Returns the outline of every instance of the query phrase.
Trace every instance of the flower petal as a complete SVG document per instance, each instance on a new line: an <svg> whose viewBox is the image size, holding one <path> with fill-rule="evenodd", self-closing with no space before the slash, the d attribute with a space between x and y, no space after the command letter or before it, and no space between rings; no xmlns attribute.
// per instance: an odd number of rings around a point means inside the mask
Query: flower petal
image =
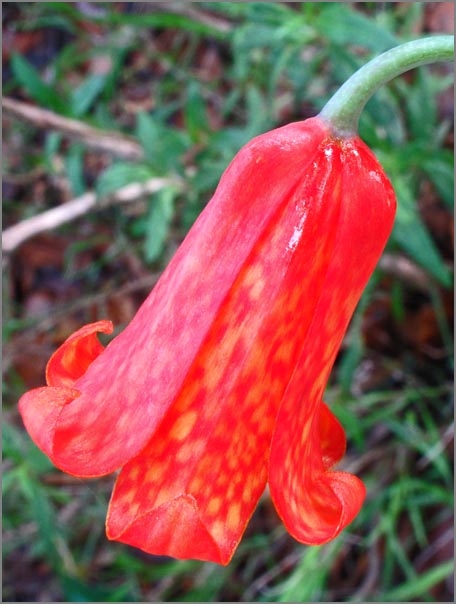
<svg viewBox="0 0 456 604"><path fill-rule="evenodd" d="M346 443L345 431L340 423L324 402L322 401L319 412L319 439L320 443L323 467L329 469L342 459L345 453Z"/></svg>
<svg viewBox="0 0 456 604"><path fill-rule="evenodd" d="M322 480L327 483L333 494L333 500L339 502L340 506L337 515L338 523L334 531L335 536L356 518L365 499L366 491L364 484L354 475L344 472L336 471L338 472L327 472L322 475ZM318 539L317 544L322 543Z"/></svg>
<svg viewBox="0 0 456 604"><path fill-rule="evenodd" d="M113 326L111 321L102 320L97 322L85 325L70 336L58 349L51 357L46 368L46 381L49 386L66 387L72 387L78 378L82 377L92 362L103 352L104 348L99 341L97 337L97 332L109 334L113 332Z"/></svg>
<svg viewBox="0 0 456 604"><path fill-rule="evenodd" d="M113 328L111 321L101 321L84 326L74 333L60 346L50 359L46 368L46 379L48 386L31 390L23 395L19 402L19 409L26 428L34 442L54 461L54 445L56 428L62 410L79 396L80 392L74 386L75 382L82 376L94 359L102 353L104 348L97 339L97 332L111 333Z"/></svg>
<svg viewBox="0 0 456 604"><path fill-rule="evenodd" d="M266 483L268 454L277 411L300 354L317 303L334 242L340 201L340 166L337 159L328 160L327 151L335 146L331 141L325 141L312 157L318 165L281 204L257 242L225 299L187 375L180 393L146 448L120 471L112 497L107 520L107 533L110 538L131 544L151 553L169 555L180 558L198 558L225 564L229 562Z"/></svg>
<svg viewBox="0 0 456 604"><path fill-rule="evenodd" d="M173 557L180 559L189 559L188 550L190 542L192 546L191 558L212 561L220 561L221 554L218 546L201 517L197 501L190 495L180 495L168 500L154 509L138 516L128 527L122 535L122 541L144 550L145 543L153 543L153 554L172 552ZM108 527L107 534L109 538L116 539L112 536Z"/></svg>
<svg viewBox="0 0 456 604"><path fill-rule="evenodd" d="M328 377L355 306L382 251L392 227L395 208L395 196L390 184L372 153L359 139L341 142L343 173L341 215L333 255L319 302L307 336L302 356L285 394L277 419L271 450L269 472L270 491L277 510L288 530L297 540L310 544L318 544L332 539L354 518L364 499L364 487L357 478L341 472L331 472L327 469L339 458L345 446L345 439L337 422L332 419L321 401Z"/></svg>
<svg viewBox="0 0 456 604"><path fill-rule="evenodd" d="M29 391L22 396L19 402L19 409L25 426L32 439L39 448L52 459L53 453L53 442L56 422L63 407L71 402L79 395L78 391L70 388L60 387L43 387Z"/></svg>
<svg viewBox="0 0 456 604"><path fill-rule="evenodd" d="M138 454L147 443L183 387L186 377L230 291L262 234L269 229L281 207L294 191L315 181L331 162L322 152L323 169L315 167L317 150L329 134L320 119L313 119L280 128L256 138L243 148L225 172L213 198L196 222L152 292L128 327L108 345L104 353L97 358L77 382L81 396L62 411L56 431L54 450L57 465L64 470L81 475L91 476L113 471ZM280 250L284 262L298 244L302 234L303 211L312 213L314 198L318 201L318 195L313 188L311 194L298 208L301 212L294 223L285 248ZM251 289L259 297L262 285L261 276L251 274ZM270 266L267 278L281 279L280 266ZM303 241L307 242L323 227L315 222ZM315 249L316 266L321 250ZM323 212L328 212L329 201Z"/></svg>

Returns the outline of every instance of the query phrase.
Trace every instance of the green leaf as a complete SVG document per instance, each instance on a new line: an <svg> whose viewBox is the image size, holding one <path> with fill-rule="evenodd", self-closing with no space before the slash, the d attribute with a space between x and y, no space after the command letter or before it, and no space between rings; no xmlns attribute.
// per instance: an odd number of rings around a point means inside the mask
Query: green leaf
<svg viewBox="0 0 456 604"><path fill-rule="evenodd" d="M258 23L247 23L234 34L233 39L235 43L235 51L242 53L246 53L254 49L261 48L269 48L272 46L274 29L272 26Z"/></svg>
<svg viewBox="0 0 456 604"><path fill-rule="evenodd" d="M193 142L200 142L204 135L209 129L209 127L206 110L206 104L201 93L201 88L199 83L195 81L191 81L188 87L184 112L185 126Z"/></svg>
<svg viewBox="0 0 456 604"><path fill-rule="evenodd" d="M174 212L174 199L176 195L176 191L172 188L168 187L161 190L152 196L150 203L149 212L146 221L146 238L144 244L144 255L147 262L152 262L158 259L162 252L168 235L170 225Z"/></svg>
<svg viewBox="0 0 456 604"><path fill-rule="evenodd" d="M188 135L165 125L157 119L146 113L139 113L137 120L136 134L144 150L145 156L157 173L167 175L171 172L176 172L181 162L181 157L188 147L190 142Z"/></svg>
<svg viewBox="0 0 456 604"><path fill-rule="evenodd" d="M281 591L278 601L283 602L314 602L319 601L322 592L325 586L328 573L342 546L341 540L334 540L329 544L303 549L299 562L286 578L281 585Z"/></svg>
<svg viewBox="0 0 456 604"><path fill-rule="evenodd" d="M274 26L280 25L296 17L296 13L288 5L278 2L246 2L246 17L255 23L261 22Z"/></svg>
<svg viewBox="0 0 456 604"><path fill-rule="evenodd" d="M416 201L405 178L397 176L393 179L393 184L398 200L398 208L392 235L392 239L412 258L444 286L449 287L452 282L452 276L450 271L444 263L436 246L421 220L416 205Z"/></svg>
<svg viewBox="0 0 456 604"><path fill-rule="evenodd" d="M105 87L107 76L95 74L90 76L77 88L73 92L71 96L70 102L72 114L76 117L80 117L88 112Z"/></svg>
<svg viewBox="0 0 456 604"><path fill-rule="evenodd" d="M386 593L382 594L382 600L389 602L405 602L418 601L414 598L422 598L424 594L434 586L446 579L447 577L451 577L454 572L454 565L453 561L449 560L438 565L414 578L413 581L409 581L397 587Z"/></svg>
<svg viewBox="0 0 456 604"><path fill-rule="evenodd" d="M246 99L248 115L248 119L246 133L247 140L267 130L272 127L272 121L269 109L261 92L256 86L249 86L247 89Z"/></svg>
<svg viewBox="0 0 456 604"><path fill-rule="evenodd" d="M403 145L406 140L406 130L399 103L393 92L386 87L381 89L368 101L365 111L362 113L360 123L360 131L362 138L366 130L374 131L377 138L384 138L388 137L395 146Z"/></svg>
<svg viewBox="0 0 456 604"><path fill-rule="evenodd" d="M110 602L133 601L130 590L130 585L126 582L114 588L105 586L97 582L93 585L87 584L78 578L62 574L60 581L66 597L65 601L72 602Z"/></svg>
<svg viewBox="0 0 456 604"><path fill-rule="evenodd" d="M422 167L447 206L452 212L454 205L454 158L452 152L448 152L444 150L440 150L427 157L422 163Z"/></svg>
<svg viewBox="0 0 456 604"><path fill-rule="evenodd" d="M167 28L180 29L190 32L222 39L226 37L227 33L216 27L198 20L194 20L184 15L168 12L144 12L141 14L129 14L125 12L116 12L112 11L101 17L95 16L90 18L91 20L112 25L120 24L134 26L140 28Z"/></svg>
<svg viewBox="0 0 456 604"><path fill-rule="evenodd" d="M133 182L142 182L156 175L149 166L142 164L133 164L125 162L115 162L100 174L96 184L96 189L97 195L101 197L108 195L121 188Z"/></svg>
<svg viewBox="0 0 456 604"><path fill-rule="evenodd" d="M48 471L54 467L49 458L37 448L23 429L19 429L8 423L4 422L2 426L2 448L4 457L12 459L17 464L21 464L25 459L32 474L39 474Z"/></svg>
<svg viewBox="0 0 456 604"><path fill-rule="evenodd" d="M322 4L323 9L319 16L315 19L315 25L320 32L335 44L343 46L356 44L356 46L363 46L377 53L382 52L390 48L399 44L400 40L391 32L384 27L376 23L374 19L365 16L359 12L340 3L329 2Z"/></svg>
<svg viewBox="0 0 456 604"><path fill-rule="evenodd" d="M133 44L118 48L113 48L110 50L110 54L112 61L112 68L109 73L105 76L106 78L105 87L103 93L103 98L109 100L116 95L121 77L123 72L125 61L131 49L134 45Z"/></svg>
<svg viewBox="0 0 456 604"><path fill-rule="evenodd" d="M67 109L66 105L57 91L42 80L37 70L25 59L20 55L14 53L11 58L11 66L14 76L31 97L34 100L44 107L51 109L59 113L66 113Z"/></svg>
<svg viewBox="0 0 456 604"><path fill-rule="evenodd" d="M432 78L428 72L423 68L415 70L416 72L413 85L403 86L403 101L406 109L411 137L413 139L421 142L428 146L432 142L436 132L437 124L437 112L436 97L431 85Z"/></svg>
<svg viewBox="0 0 456 604"><path fill-rule="evenodd" d="M77 196L82 195L86 190L86 185L84 177L84 147L80 144L73 144L70 148L65 161L67 175L74 195Z"/></svg>
<svg viewBox="0 0 456 604"><path fill-rule="evenodd" d="M45 141L44 150L44 161L46 168L51 174L55 174L54 157L57 153L61 143L62 139L62 134L57 132L47 132Z"/></svg>
<svg viewBox="0 0 456 604"><path fill-rule="evenodd" d="M57 542L59 534L59 530L55 510L53 506L39 482L32 476L25 465L18 469L17 473L19 484L24 495L27 499L30 507L30 511L37 526L42 547L46 553L47 558L51 563L54 569L58 571L61 567L61 559L57 547Z"/></svg>
<svg viewBox="0 0 456 604"><path fill-rule="evenodd" d="M230 18L230 19L234 19L245 18L246 14L248 11L250 2L220 2L217 1L213 2L205 2L204 5L209 11L216 13L221 14Z"/></svg>

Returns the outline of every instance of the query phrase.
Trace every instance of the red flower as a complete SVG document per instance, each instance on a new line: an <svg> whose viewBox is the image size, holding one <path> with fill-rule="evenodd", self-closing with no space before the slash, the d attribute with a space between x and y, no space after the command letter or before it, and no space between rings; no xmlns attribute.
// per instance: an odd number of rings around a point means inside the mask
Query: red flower
<svg viewBox="0 0 456 604"><path fill-rule="evenodd" d="M318 117L280 128L255 138L240 151L224 174L216 192L131 324L103 350L95 332L111 333L112 325L107 320L85 326L70 337L48 361L47 386L25 393L19 408L31 437L60 469L78 476L98 476L122 468L114 489L107 518L107 536L152 553L228 564L267 482L278 512L293 537L307 544L320 544L333 538L356 516L364 497L364 486L354 475L330 470L345 452L344 429L322 401L324 388L351 315L391 231L396 201L390 184L372 153L359 138L336 139Z"/></svg>

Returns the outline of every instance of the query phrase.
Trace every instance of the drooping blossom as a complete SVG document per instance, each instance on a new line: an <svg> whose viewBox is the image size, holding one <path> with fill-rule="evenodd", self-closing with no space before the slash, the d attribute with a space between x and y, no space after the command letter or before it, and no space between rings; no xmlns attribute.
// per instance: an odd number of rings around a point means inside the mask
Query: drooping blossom
<svg viewBox="0 0 456 604"><path fill-rule="evenodd" d="M320 118L314 118L273 130L252 140L239 152L225 172L216 191L131 323L103 349L96 332L110 333L113 325L107 320L85 326L70 337L49 360L46 374L47 386L30 391L21 397L20 410L26 427L35 442L61 470L82 477L100 476L119 469L107 516L107 537L141 548L150 553L228 563L267 484L278 513L291 535L305 544L321 544L335 537L358 513L366 491L358 477L332 469L345 453L345 430L322 400L327 380L355 306L379 258L392 227L396 196L374 155L358 137L337 138Z"/></svg>

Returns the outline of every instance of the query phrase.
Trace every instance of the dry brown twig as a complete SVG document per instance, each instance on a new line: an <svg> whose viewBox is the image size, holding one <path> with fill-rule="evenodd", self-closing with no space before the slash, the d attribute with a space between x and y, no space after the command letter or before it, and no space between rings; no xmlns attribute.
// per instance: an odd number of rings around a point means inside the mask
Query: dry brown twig
<svg viewBox="0 0 456 604"><path fill-rule="evenodd" d="M206 25L223 34L231 32L234 26L232 22L224 18L219 15L215 15L205 11L201 10L189 5L189 2L175 2L171 3L167 2L156 2L150 4L149 8L155 10L167 10L165 11L185 16L204 25Z"/></svg>
<svg viewBox="0 0 456 604"><path fill-rule="evenodd" d="M64 117L53 112L27 103L6 97L2 101L2 107L4 112L31 123L40 128L50 128L61 132L65 135L83 141L88 147L109 153L118 157L133 160L143 159L144 155L141 147L135 139L121 134L117 132L101 130L90 126L81 121Z"/></svg>
<svg viewBox="0 0 456 604"><path fill-rule="evenodd" d="M405 256L397 254L384 253L380 259L379 266L385 273L392 275L403 281L409 286L415 289L426 292L429 288L430 280L425 271Z"/></svg>
<svg viewBox="0 0 456 604"><path fill-rule="evenodd" d="M114 204L132 202L142 197L156 192L168 186L179 186L179 182L175 179L154 177L142 183L132 183L101 199L92 191L86 193L81 196L59 206L46 211L40 214L24 220L17 224L4 230L2 234L2 248L4 252L11 252L26 240L45 231L50 230L69 222L91 211L98 210Z"/></svg>

